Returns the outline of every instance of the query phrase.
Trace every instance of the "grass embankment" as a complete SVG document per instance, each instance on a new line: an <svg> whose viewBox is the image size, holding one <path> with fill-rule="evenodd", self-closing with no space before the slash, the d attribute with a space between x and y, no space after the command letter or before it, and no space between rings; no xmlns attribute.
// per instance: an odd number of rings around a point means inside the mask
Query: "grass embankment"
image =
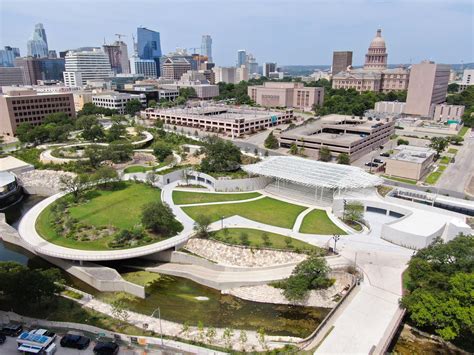
<svg viewBox="0 0 474 355"><path fill-rule="evenodd" d="M383 177L388 179L391 180L400 182L413 185L416 185L417 181L412 179L397 177L385 175L382 175Z"/></svg>
<svg viewBox="0 0 474 355"><path fill-rule="evenodd" d="M453 148L449 148L448 151L448 153L453 154L457 154L458 150L459 149Z"/></svg>
<svg viewBox="0 0 474 355"><path fill-rule="evenodd" d="M222 229L211 234L211 239L224 242L228 244L237 245L244 245L242 242L241 236L244 232L248 238L248 243L245 245L254 248L270 248L294 251L294 250L308 252L322 252L322 249L302 241L284 236L284 235L267 232L260 230L245 228L229 228L226 235L225 231ZM263 238L265 234L268 238L267 243Z"/></svg>
<svg viewBox="0 0 474 355"><path fill-rule="evenodd" d="M436 184L437 180L438 181L442 174L442 171L437 171L429 174L425 180L426 183L432 185Z"/></svg>
<svg viewBox="0 0 474 355"><path fill-rule="evenodd" d="M298 215L307 208L271 198L267 197L255 201L232 204L223 204L188 207L184 207L183 211L189 215L193 219L200 215L206 215L210 217L212 222L225 218L236 215L252 220L263 223L284 228L292 228Z"/></svg>
<svg viewBox="0 0 474 355"><path fill-rule="evenodd" d="M207 193L193 192L177 191L173 191L172 197L175 204L179 205L201 203L216 202L245 200L255 198L261 196L261 194L256 192L246 193Z"/></svg>
<svg viewBox="0 0 474 355"><path fill-rule="evenodd" d="M166 162L165 164L164 162L157 165L151 166L136 165L130 166L124 169L124 173L143 173L155 170L164 166L165 166Z"/></svg>
<svg viewBox="0 0 474 355"><path fill-rule="evenodd" d="M315 209L306 215L303 220L300 230L301 233L314 234L328 235L335 234L346 234L344 231L333 223L328 216L325 210Z"/></svg>
<svg viewBox="0 0 474 355"><path fill-rule="evenodd" d="M161 277L160 274L155 273L147 271L143 271L142 270L138 271L128 272L121 274L121 275L125 280L139 285L142 286L147 287L152 286L155 282L159 281Z"/></svg>
<svg viewBox="0 0 474 355"><path fill-rule="evenodd" d="M458 136L464 137L468 131L469 129L469 127L463 126L458 133Z"/></svg>
<svg viewBox="0 0 474 355"><path fill-rule="evenodd" d="M117 190L91 190L85 194L85 201L69 208L70 215L81 223L98 227L105 227L112 226L120 230L127 229L131 229L136 225L140 223L142 207L147 203L154 201L160 201L161 197L161 190L144 184L127 182L123 184L123 187ZM107 244L113 240L113 235L95 240L81 241L59 235L54 228L56 222L53 217L53 213L50 205L41 213L36 223L36 229L41 236L48 241L55 244L66 247L83 250L112 250ZM156 239L152 242L160 241Z"/></svg>
<svg viewBox="0 0 474 355"><path fill-rule="evenodd" d="M451 158L450 158L446 156L442 156L440 159L439 163L442 164L447 165L451 162Z"/></svg>

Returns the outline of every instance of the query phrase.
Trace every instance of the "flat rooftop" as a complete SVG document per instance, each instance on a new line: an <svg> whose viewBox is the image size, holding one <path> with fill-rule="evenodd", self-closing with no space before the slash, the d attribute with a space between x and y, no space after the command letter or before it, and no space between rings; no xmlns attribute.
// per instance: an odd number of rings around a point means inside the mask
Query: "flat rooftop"
<svg viewBox="0 0 474 355"><path fill-rule="evenodd" d="M250 109L234 108L223 106L222 107L216 106L209 106L207 107L185 108L155 109L153 111L162 115L181 116L198 118L217 119L231 120L240 119L266 119L270 116L279 116L285 113L283 112L260 110L256 109L254 110Z"/></svg>
<svg viewBox="0 0 474 355"><path fill-rule="evenodd" d="M0 172L14 170L20 168L30 168L34 167L32 165L25 162L12 156L6 156L8 157L0 158Z"/></svg>
<svg viewBox="0 0 474 355"><path fill-rule="evenodd" d="M422 163L434 154L435 154L435 151L431 149L426 147L421 147L404 145L400 145L395 148L398 152L394 155L389 158L389 159L393 160L410 162L417 163Z"/></svg>

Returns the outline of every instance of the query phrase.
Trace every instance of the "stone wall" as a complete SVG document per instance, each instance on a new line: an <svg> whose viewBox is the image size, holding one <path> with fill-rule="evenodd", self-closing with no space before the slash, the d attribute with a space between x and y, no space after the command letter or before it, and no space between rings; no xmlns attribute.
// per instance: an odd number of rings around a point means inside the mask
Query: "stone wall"
<svg viewBox="0 0 474 355"><path fill-rule="evenodd" d="M51 196L61 191L61 185L60 181L62 176L75 176L74 173L60 171L48 170L33 170L20 174L18 177L22 186L27 194L32 194L44 196Z"/></svg>
<svg viewBox="0 0 474 355"><path fill-rule="evenodd" d="M211 260L219 264L231 266L250 267L263 267L275 265L290 264L298 263L306 259L306 255L297 253L280 251L251 249L246 247L232 246L215 241L195 238L191 238L185 246L185 249L206 259Z"/></svg>

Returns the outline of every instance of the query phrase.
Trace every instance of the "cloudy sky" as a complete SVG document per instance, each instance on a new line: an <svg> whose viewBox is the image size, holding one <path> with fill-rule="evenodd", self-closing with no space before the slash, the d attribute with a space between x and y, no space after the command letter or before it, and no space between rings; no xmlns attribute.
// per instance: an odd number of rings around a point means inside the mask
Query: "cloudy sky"
<svg viewBox="0 0 474 355"><path fill-rule="evenodd" d="M132 35L140 25L161 32L162 50L166 53L178 47L200 47L202 34L211 34L213 41L213 60L219 65L235 65L237 49L245 49L255 55L258 62L275 61L281 65L300 64L331 64L332 50L352 50L354 54L354 65L362 63L366 50L377 29L381 27L388 47L389 63L414 63L427 58L442 63L474 62L474 1L470 0L250 0L32 0L0 0L0 45L19 47L22 54L26 54L26 41L30 38L35 23L43 23L47 32L50 49L61 50L83 46L99 46L105 41L113 42L115 33L126 34L125 40L131 52Z"/></svg>

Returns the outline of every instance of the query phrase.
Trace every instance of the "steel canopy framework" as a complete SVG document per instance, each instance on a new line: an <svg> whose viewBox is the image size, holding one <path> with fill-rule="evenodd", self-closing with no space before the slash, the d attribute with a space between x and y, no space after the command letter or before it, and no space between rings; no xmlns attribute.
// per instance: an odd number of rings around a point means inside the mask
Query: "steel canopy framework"
<svg viewBox="0 0 474 355"><path fill-rule="evenodd" d="M259 163L242 166L243 170L250 174L263 176L276 179L278 181L282 180L287 182L314 188L318 188L329 189L338 191L352 189L363 189L377 186L382 184L383 180L376 176L370 174L357 167L316 161L298 157L282 156L275 156L267 158Z"/></svg>

